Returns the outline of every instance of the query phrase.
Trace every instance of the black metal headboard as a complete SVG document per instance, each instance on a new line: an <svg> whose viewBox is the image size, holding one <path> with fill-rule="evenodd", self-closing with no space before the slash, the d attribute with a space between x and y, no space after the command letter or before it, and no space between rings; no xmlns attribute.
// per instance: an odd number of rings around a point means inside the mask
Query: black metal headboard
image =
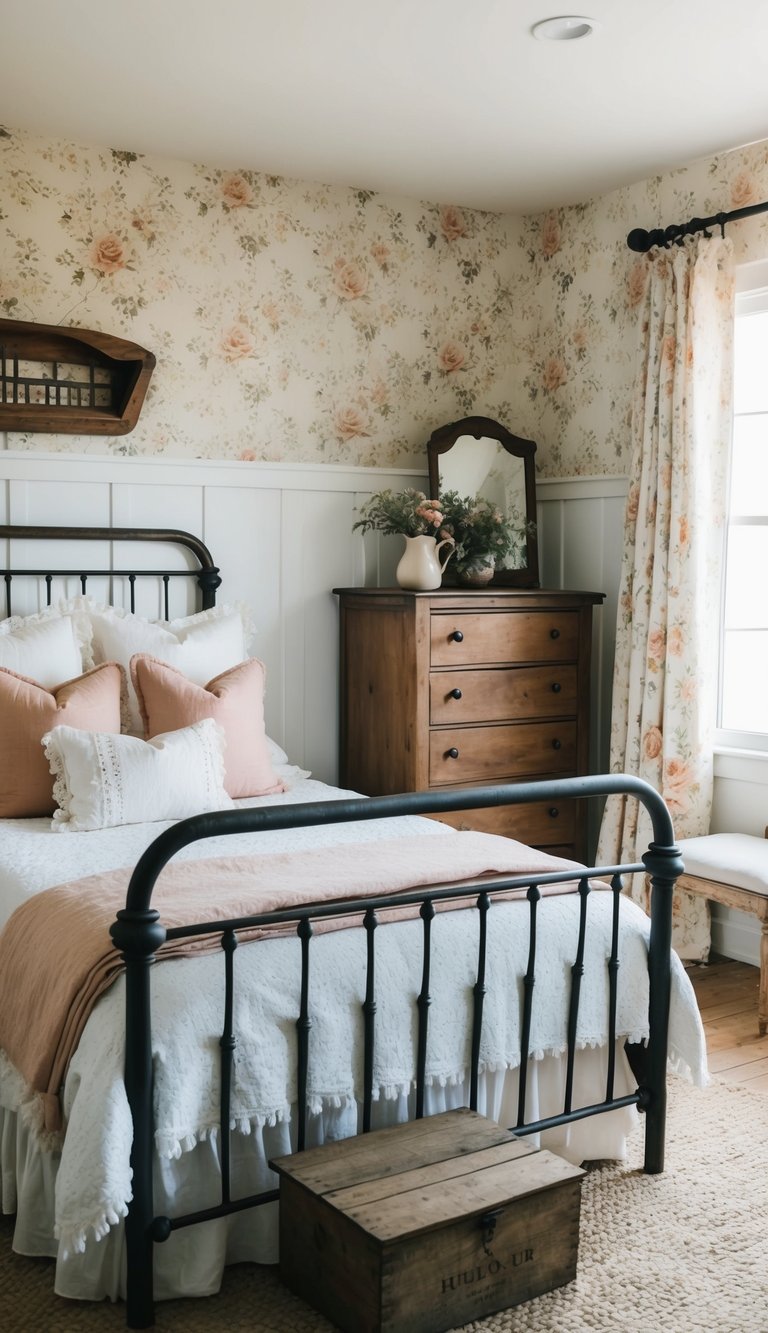
<svg viewBox="0 0 768 1333"><path fill-rule="evenodd" d="M162 542L187 548L197 560L197 568L168 570L160 569L120 569L112 567L99 569L73 568L7 568L2 571L5 584L5 615L12 615L12 581L19 577L41 577L46 580L46 604L50 605L53 578L75 576L80 580L82 592L86 593L88 577L127 577L130 594L130 611L135 611L135 583L137 578L153 577L162 579L164 588L165 617L169 617L169 581L173 578L195 579L201 591L201 609L205 610L215 606L216 592L221 582L220 574L206 545L198 538L184 530L12 525L0 525L0 540Z"/></svg>

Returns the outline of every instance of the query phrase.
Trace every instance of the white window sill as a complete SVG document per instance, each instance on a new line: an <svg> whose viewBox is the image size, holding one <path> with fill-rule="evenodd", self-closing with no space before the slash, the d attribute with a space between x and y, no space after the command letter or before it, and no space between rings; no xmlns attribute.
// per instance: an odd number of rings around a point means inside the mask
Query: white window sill
<svg viewBox="0 0 768 1333"><path fill-rule="evenodd" d="M717 744L714 748L714 775L716 779L728 779L759 783L768 785L768 751L731 747Z"/></svg>

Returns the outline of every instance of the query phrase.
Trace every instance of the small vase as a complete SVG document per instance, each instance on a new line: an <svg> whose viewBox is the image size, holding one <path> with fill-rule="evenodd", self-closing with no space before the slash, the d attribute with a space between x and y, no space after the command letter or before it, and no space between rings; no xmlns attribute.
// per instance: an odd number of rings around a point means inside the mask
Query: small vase
<svg viewBox="0 0 768 1333"><path fill-rule="evenodd" d="M411 590L429 591L441 587L442 572L453 549L453 544L446 539L439 542L431 535L421 535L414 537L405 537L405 550L396 569L396 578L400 587ZM439 551L445 544L450 547L448 554L441 562L439 558Z"/></svg>
<svg viewBox="0 0 768 1333"><path fill-rule="evenodd" d="M493 555L478 557L457 570L458 582L465 586L480 587L486 586L491 580L495 571L495 560Z"/></svg>

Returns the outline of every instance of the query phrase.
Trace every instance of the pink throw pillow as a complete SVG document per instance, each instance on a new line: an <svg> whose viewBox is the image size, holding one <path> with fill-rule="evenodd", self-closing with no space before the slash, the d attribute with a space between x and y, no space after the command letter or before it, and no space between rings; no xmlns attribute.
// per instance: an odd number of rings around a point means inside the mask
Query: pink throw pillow
<svg viewBox="0 0 768 1333"><path fill-rule="evenodd" d="M100 664L83 675L62 684L53 689L47 689L35 681L0 667L0 818L12 818L51 815L55 808L53 793L54 780L41 744L42 736L61 724L89 731L120 733L123 671L115 662Z"/></svg>
<svg viewBox="0 0 768 1333"><path fill-rule="evenodd" d="M179 670L148 654L135 654L130 661L131 677L138 700L147 740L159 734L189 726L206 718L214 718L224 730L226 741L224 754L225 788L230 797L239 798L277 793L286 789L273 770L266 739L263 706L265 669L261 660L251 658L218 675L205 686L194 684Z"/></svg>

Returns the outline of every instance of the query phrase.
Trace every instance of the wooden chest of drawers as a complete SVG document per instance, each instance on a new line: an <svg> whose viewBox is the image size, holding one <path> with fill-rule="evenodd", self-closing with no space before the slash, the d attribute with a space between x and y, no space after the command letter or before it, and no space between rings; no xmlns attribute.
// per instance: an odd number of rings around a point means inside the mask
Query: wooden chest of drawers
<svg viewBox="0 0 768 1333"><path fill-rule="evenodd" d="M592 607L603 599L600 593L501 589L465 592L448 588L423 593L394 589L337 589L341 613L341 722L340 783L369 795L582 774L588 771L590 667ZM573 802L559 806L522 806L464 812L443 818L457 826L505 833L559 854L584 857L585 851L581 814Z"/></svg>

